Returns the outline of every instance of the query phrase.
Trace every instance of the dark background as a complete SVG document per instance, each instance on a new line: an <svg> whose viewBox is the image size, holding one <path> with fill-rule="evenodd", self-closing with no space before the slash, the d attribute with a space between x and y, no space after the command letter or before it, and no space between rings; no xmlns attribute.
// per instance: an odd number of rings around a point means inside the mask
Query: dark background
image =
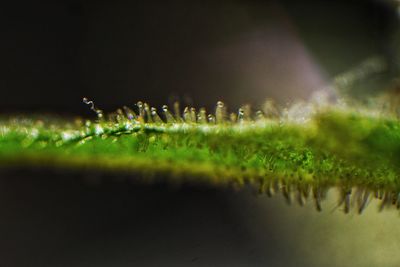
<svg viewBox="0 0 400 267"><path fill-rule="evenodd" d="M308 97L314 91L329 84L332 77L346 71L372 55L381 55L391 61L398 55L393 40L398 24L395 9L379 1L183 1L135 3L131 1L15 1L0 5L0 114L15 113L47 112L69 115L94 116L81 101L83 96L94 99L98 106L107 111L145 99L157 107L176 98L184 103L212 108L216 101L222 99L232 107L248 102L258 106L269 96L282 103ZM380 260L371 253L385 247L385 266L394 266L388 260L397 258L391 253L396 244L383 239L385 233L375 229L377 236L373 240L357 231L360 227L355 222L349 233L347 218L332 234L328 218L314 212L311 204L305 209L286 208L281 199L256 198L248 191L242 192L191 185L175 187L162 183L151 186L132 183L138 176L62 170L0 170L0 266L302 266L374 266ZM351 236L355 241L345 241L339 245L329 242L339 236L345 238ZM388 71L390 80L397 67L393 63ZM392 240L398 233L389 227ZM383 226L383 221L375 220L376 225Z"/></svg>
<svg viewBox="0 0 400 267"><path fill-rule="evenodd" d="M124 105L131 105L140 99L159 107L175 98L186 104L213 108L217 100L226 101L232 108L248 102L258 107L267 96L283 103L300 98L308 98L311 92L328 84L333 76L345 71L372 55L383 55L393 61L394 49L393 34L397 26L395 9L381 1L180 1L142 1L61 1L11 1L0 6L0 60L0 112L54 112L78 115L90 114L80 100L85 96L93 100L104 110L109 111Z"/></svg>

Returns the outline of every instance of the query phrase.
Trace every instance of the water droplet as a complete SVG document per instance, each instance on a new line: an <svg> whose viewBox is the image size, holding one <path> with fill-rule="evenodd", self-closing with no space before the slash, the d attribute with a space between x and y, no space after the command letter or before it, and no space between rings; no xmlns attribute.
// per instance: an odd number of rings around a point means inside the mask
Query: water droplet
<svg viewBox="0 0 400 267"><path fill-rule="evenodd" d="M124 111L126 116L128 120L132 121L137 119L137 116L133 110L126 106L123 106Z"/></svg>
<svg viewBox="0 0 400 267"><path fill-rule="evenodd" d="M197 118L197 121L200 123L207 123L207 118L206 109L204 108L200 108Z"/></svg>
<svg viewBox="0 0 400 267"><path fill-rule="evenodd" d="M249 105L245 105L243 106L242 107L243 113L243 117L244 121L250 121L251 119L251 106Z"/></svg>
<svg viewBox="0 0 400 267"><path fill-rule="evenodd" d="M242 123L244 120L244 112L243 108L239 108L238 113L238 119L237 119L239 123Z"/></svg>
<svg viewBox="0 0 400 267"><path fill-rule="evenodd" d="M146 123L152 122L151 112L150 110L150 106L146 103L145 102L143 106L144 112L144 119Z"/></svg>
<svg viewBox="0 0 400 267"><path fill-rule="evenodd" d="M167 105L163 105L162 109L164 113L164 117L165 117L167 123L172 123L177 121L175 119L169 110Z"/></svg>
<svg viewBox="0 0 400 267"><path fill-rule="evenodd" d="M116 117L117 123L123 123L123 122L125 118L125 116L122 110L121 109L117 109L116 112Z"/></svg>
<svg viewBox="0 0 400 267"><path fill-rule="evenodd" d="M191 118L190 111L188 107L185 107L183 113L183 118L186 123L190 123L191 122Z"/></svg>
<svg viewBox="0 0 400 267"><path fill-rule="evenodd" d="M163 123L162 119L159 116L155 107L152 107L151 110L151 117L153 122L156 123Z"/></svg>
<svg viewBox="0 0 400 267"><path fill-rule="evenodd" d="M265 119L264 113L260 110L259 109L256 113L256 121L264 121Z"/></svg>
<svg viewBox="0 0 400 267"><path fill-rule="evenodd" d="M211 124L215 124L216 122L215 117L211 114L210 113L207 117L209 123Z"/></svg>
<svg viewBox="0 0 400 267"><path fill-rule="evenodd" d="M224 123L226 120L226 109L224 103L222 101L218 101L217 104L215 115L216 123Z"/></svg>
<svg viewBox="0 0 400 267"><path fill-rule="evenodd" d="M137 105L139 114L139 118L138 118L140 123L144 123L145 121L145 117L143 103L140 101L138 101L136 105Z"/></svg>
<svg viewBox="0 0 400 267"><path fill-rule="evenodd" d="M107 113L108 120L113 123L118 123L118 119L117 118L118 114L116 112L112 112L108 114Z"/></svg>
<svg viewBox="0 0 400 267"><path fill-rule="evenodd" d="M196 123L197 120L196 116L197 118L197 116L195 108L191 107L193 108L190 108L190 118L192 123Z"/></svg>

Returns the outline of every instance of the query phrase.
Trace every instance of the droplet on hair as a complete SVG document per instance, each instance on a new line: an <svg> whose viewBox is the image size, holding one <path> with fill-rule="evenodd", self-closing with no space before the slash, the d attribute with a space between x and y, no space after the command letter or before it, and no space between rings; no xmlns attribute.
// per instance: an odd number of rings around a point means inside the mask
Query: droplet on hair
<svg viewBox="0 0 400 267"><path fill-rule="evenodd" d="M222 101L218 101L217 103L215 115L216 123L221 124L219 123L224 123L226 120L226 109L224 103Z"/></svg>
<svg viewBox="0 0 400 267"><path fill-rule="evenodd" d="M198 123L207 123L207 116L206 109L204 108L200 108L199 112L197 116L197 119Z"/></svg>
<svg viewBox="0 0 400 267"><path fill-rule="evenodd" d="M250 121L251 119L251 106L247 104L247 105L242 106L243 114L243 120L246 121Z"/></svg>
<svg viewBox="0 0 400 267"><path fill-rule="evenodd" d="M183 113L183 118L186 123L188 123L192 122L191 120L191 116L189 107L185 107Z"/></svg>
<svg viewBox="0 0 400 267"><path fill-rule="evenodd" d="M211 124L215 124L216 122L215 116L214 116L211 114L210 113L207 117L209 123Z"/></svg>
<svg viewBox="0 0 400 267"><path fill-rule="evenodd" d="M243 108L239 108L238 113L237 121L240 123L244 122L244 112Z"/></svg>
<svg viewBox="0 0 400 267"><path fill-rule="evenodd" d="M117 109L116 112L116 117L117 123L123 123L125 118L123 111L121 109Z"/></svg>
<svg viewBox="0 0 400 267"><path fill-rule="evenodd" d="M256 115L255 120L257 121L261 121L265 120L265 118L264 113L260 110L259 109L256 113Z"/></svg>
<svg viewBox="0 0 400 267"><path fill-rule="evenodd" d="M147 103L145 103L143 104L144 114L145 122L148 123L152 122L152 119L150 107Z"/></svg>
<svg viewBox="0 0 400 267"><path fill-rule="evenodd" d="M153 122L156 123L163 123L162 119L160 117L157 112L157 109L154 107L152 107L151 110L151 117Z"/></svg>
<svg viewBox="0 0 400 267"><path fill-rule="evenodd" d="M126 106L123 106L123 109L125 113L126 117L129 121L133 121L137 119L137 116L133 110Z"/></svg>
<svg viewBox="0 0 400 267"><path fill-rule="evenodd" d="M162 110L163 110L165 119L167 123L172 123L177 121L175 119L169 110L167 105L163 105Z"/></svg>
<svg viewBox="0 0 400 267"><path fill-rule="evenodd" d="M197 119L196 117L197 117L196 111L195 108L191 107L193 108L190 108L190 119L192 123L196 123Z"/></svg>
<svg viewBox="0 0 400 267"><path fill-rule="evenodd" d="M117 113L115 112L111 112L107 114L108 121L114 123L118 123L117 117Z"/></svg>
<svg viewBox="0 0 400 267"><path fill-rule="evenodd" d="M145 117L143 103L140 101L138 101L136 105L137 105L139 114L139 117L138 118L140 123L145 123Z"/></svg>

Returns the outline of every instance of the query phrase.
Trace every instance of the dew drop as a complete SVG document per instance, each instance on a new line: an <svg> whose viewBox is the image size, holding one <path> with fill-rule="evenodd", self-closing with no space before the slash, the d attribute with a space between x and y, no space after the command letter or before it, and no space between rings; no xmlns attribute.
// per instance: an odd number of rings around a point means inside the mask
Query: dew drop
<svg viewBox="0 0 400 267"><path fill-rule="evenodd" d="M217 104L215 115L216 123L221 124L219 123L224 123L226 119L226 109L224 103L222 101L218 101Z"/></svg>
<svg viewBox="0 0 400 267"><path fill-rule="evenodd" d="M140 123L144 123L145 121L145 117L143 103L140 101L138 101L136 105L137 105L139 114L139 118L138 118Z"/></svg>
<svg viewBox="0 0 400 267"><path fill-rule="evenodd" d="M164 117L165 117L167 123L172 123L177 121L175 119L169 110L167 105L163 105L162 109L164 113Z"/></svg>
<svg viewBox="0 0 400 267"><path fill-rule="evenodd" d="M125 117L125 116L122 110L121 109L117 109L116 114L116 119L117 123L122 123L124 121Z"/></svg>
<svg viewBox="0 0 400 267"><path fill-rule="evenodd" d="M144 119L146 123L148 123L152 121L151 112L150 110L150 106L146 103L145 102L143 106L144 112Z"/></svg>
<svg viewBox="0 0 400 267"><path fill-rule="evenodd" d="M209 123L211 124L215 124L216 122L215 116L214 116L211 114L210 113L207 117Z"/></svg>
<svg viewBox="0 0 400 267"><path fill-rule="evenodd" d="M238 113L238 117L237 119L239 123L242 123L244 120L244 112L243 108L239 108Z"/></svg>
<svg viewBox="0 0 400 267"><path fill-rule="evenodd" d="M260 110L259 109L256 113L256 121L264 121L265 119L264 113Z"/></svg>
<svg viewBox="0 0 400 267"><path fill-rule="evenodd" d="M207 123L207 118L206 109L204 108L200 108L197 118L197 121L200 123Z"/></svg>
<svg viewBox="0 0 400 267"><path fill-rule="evenodd" d="M113 123L118 123L118 118L117 120L118 114L116 112L112 112L108 114L107 113L108 120Z"/></svg>
<svg viewBox="0 0 400 267"><path fill-rule="evenodd" d="M251 119L251 106L249 105L244 105L243 107L242 105L243 113L243 119L246 121L250 121Z"/></svg>
<svg viewBox="0 0 400 267"><path fill-rule="evenodd" d="M128 120L132 121L137 119L137 116L133 110L126 106L123 106L124 111L126 116Z"/></svg>
<svg viewBox="0 0 400 267"><path fill-rule="evenodd" d="M156 123L163 123L162 119L160 117L157 112L156 108L154 107L152 107L151 110L151 117L153 122Z"/></svg>
<svg viewBox="0 0 400 267"><path fill-rule="evenodd" d="M195 108L191 107L193 108L190 108L190 119L192 123L196 123L197 119L196 117L197 117L196 111Z"/></svg>

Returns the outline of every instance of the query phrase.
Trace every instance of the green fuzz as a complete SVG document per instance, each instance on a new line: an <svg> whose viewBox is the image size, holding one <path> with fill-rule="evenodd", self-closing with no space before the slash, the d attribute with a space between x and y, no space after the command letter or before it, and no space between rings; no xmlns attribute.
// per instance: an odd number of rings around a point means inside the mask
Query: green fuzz
<svg viewBox="0 0 400 267"><path fill-rule="evenodd" d="M91 106L98 116L98 121L76 122L16 118L0 120L0 166L44 166L68 168L141 173L145 181L151 181L156 176L164 175L171 182L191 182L238 188L249 185L268 195L281 191L290 203L294 198L302 205L307 198L312 197L318 210L328 188L337 187L343 192L339 203L347 213L352 205L356 205L360 213L372 197L382 199L381 207L400 207L400 122L394 118L371 115L346 109L332 108L315 111L310 117L300 121L278 118L266 118L261 112L253 116L243 108L229 120L223 104L219 101L215 115L207 115L204 110L185 109L183 116L171 114L165 106L162 115L140 103L136 112L126 108L124 112L118 111L105 120L101 111Z"/></svg>

